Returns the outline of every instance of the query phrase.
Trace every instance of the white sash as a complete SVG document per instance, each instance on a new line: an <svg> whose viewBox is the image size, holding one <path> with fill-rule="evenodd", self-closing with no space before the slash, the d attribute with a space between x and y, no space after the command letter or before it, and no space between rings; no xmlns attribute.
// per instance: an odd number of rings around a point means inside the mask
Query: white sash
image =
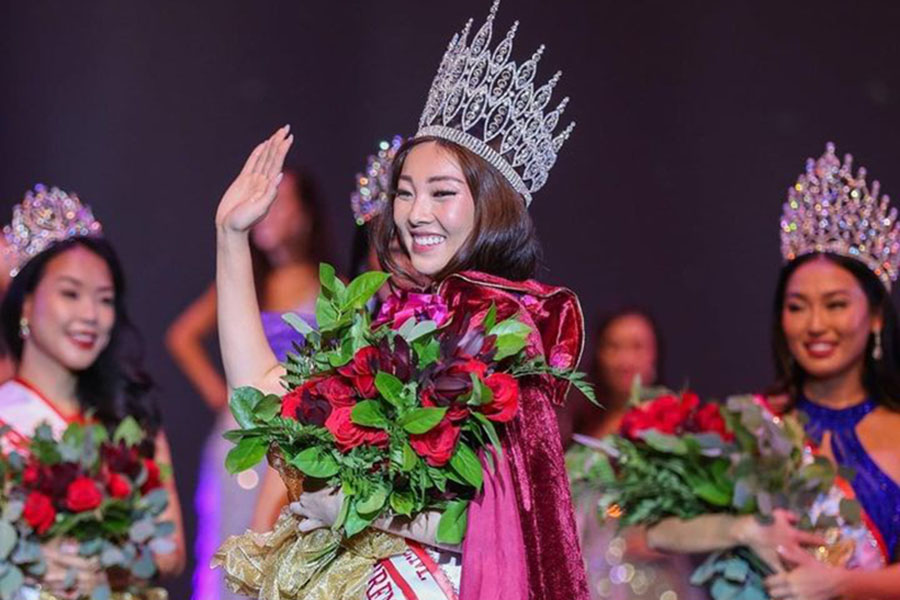
<svg viewBox="0 0 900 600"><path fill-rule="evenodd" d="M408 549L403 553L378 562L374 568L366 589L364 600L458 600L458 594L461 570L461 561L459 555L439 552L424 547L412 541L408 541Z"/></svg>
<svg viewBox="0 0 900 600"><path fill-rule="evenodd" d="M69 424L68 420L54 407L35 390L19 380L10 380L0 386L0 426L5 425L10 426L12 430L0 437L0 448L4 453L13 450L24 450L28 440L33 434L39 424L48 423L56 436L60 436Z"/></svg>

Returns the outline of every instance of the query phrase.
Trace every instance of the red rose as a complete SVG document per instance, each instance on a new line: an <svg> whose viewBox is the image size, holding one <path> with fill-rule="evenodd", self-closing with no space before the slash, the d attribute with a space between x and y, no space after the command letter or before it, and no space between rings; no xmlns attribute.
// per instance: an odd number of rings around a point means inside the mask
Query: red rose
<svg viewBox="0 0 900 600"><path fill-rule="evenodd" d="M351 416L352 408L348 407L335 407L325 423L325 427L331 432L339 449L343 452L347 452L352 449L363 444L384 448L388 445L389 437L387 432L379 429L360 426L352 422Z"/></svg>
<svg viewBox="0 0 900 600"><path fill-rule="evenodd" d="M87 477L82 476L77 478L69 484L66 494L66 505L72 512L83 512L91 510L98 507L102 501L103 497L102 492L95 481Z"/></svg>
<svg viewBox="0 0 900 600"><path fill-rule="evenodd" d="M56 512L49 497L39 492L31 492L26 499L23 514L24 520L39 534L43 534L51 527L55 520Z"/></svg>
<svg viewBox="0 0 900 600"><path fill-rule="evenodd" d="M657 430L663 433L674 434L685 419L682 410L682 404L680 400L674 396L668 395L657 398L646 407L646 414L651 423L649 428Z"/></svg>
<svg viewBox="0 0 900 600"><path fill-rule="evenodd" d="M518 409L519 393L518 381L512 376L505 373L494 373L485 380L487 387L491 389L493 396L492 402L486 405L481 406L480 409L488 419L499 422L507 422L513 419Z"/></svg>
<svg viewBox="0 0 900 600"><path fill-rule="evenodd" d="M30 464L23 470L23 484L28 487L35 487L38 483L40 479L41 471L40 467Z"/></svg>
<svg viewBox="0 0 900 600"><path fill-rule="evenodd" d="M619 427L620 434L629 439L638 439L638 434L643 430L652 428L653 424L652 420L645 411L640 408L633 408L626 413L623 417Z"/></svg>
<svg viewBox="0 0 900 600"><path fill-rule="evenodd" d="M300 387L285 395L282 400L282 417L294 419L302 423L320 426L324 425L332 410L332 403L318 392L320 380L309 380ZM345 384L345 389L350 390Z"/></svg>
<svg viewBox="0 0 900 600"><path fill-rule="evenodd" d="M698 395L692 392L684 392L681 397L681 412L686 417L700 405L700 401Z"/></svg>
<svg viewBox="0 0 900 600"><path fill-rule="evenodd" d="M146 494L149 492L162 486L161 476L159 467L155 461L146 458L142 460L147 473L147 479L141 487L142 494Z"/></svg>
<svg viewBox="0 0 900 600"><path fill-rule="evenodd" d="M379 352L374 346L367 346L357 351L350 363L338 369L340 374L350 379L358 392L363 398L372 398L376 397L378 393L374 383L379 361Z"/></svg>
<svg viewBox="0 0 900 600"><path fill-rule="evenodd" d="M347 406L352 407L356 401L353 388L349 385L339 376L332 376L318 382L316 386L317 393L327 399L332 406Z"/></svg>
<svg viewBox="0 0 900 600"><path fill-rule="evenodd" d="M424 434L410 434L410 444L416 453L423 457L429 465L436 467L444 466L450 459L455 451L461 430L458 426L454 425L450 419L444 418L439 424Z"/></svg>
<svg viewBox="0 0 900 600"><path fill-rule="evenodd" d="M731 441L734 437L732 432L728 431L725 421L721 414L719 407L715 404L709 403L697 411L696 418L697 425L700 431L706 433L710 432L719 434L725 441Z"/></svg>
<svg viewBox="0 0 900 600"><path fill-rule="evenodd" d="M118 473L112 473L107 483L107 489L112 497L120 499L124 499L131 495L132 489L130 482L122 475Z"/></svg>

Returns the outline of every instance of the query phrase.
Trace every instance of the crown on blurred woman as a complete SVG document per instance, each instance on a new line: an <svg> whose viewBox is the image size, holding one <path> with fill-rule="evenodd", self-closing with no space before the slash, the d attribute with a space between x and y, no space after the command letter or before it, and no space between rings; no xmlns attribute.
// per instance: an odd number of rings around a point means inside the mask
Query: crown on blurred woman
<svg viewBox="0 0 900 600"><path fill-rule="evenodd" d="M784 260L789 261L809 253L832 253L858 260L874 272L888 289L897 278L900 265L900 231L896 222L897 210L889 207L889 196L883 195L879 202L880 185L874 180L870 188L866 183L866 169L859 167L854 177L852 170L852 155L846 154L842 163L836 155L834 143L828 142L825 153L817 160L808 158L805 171L789 190L781 221L781 249Z"/></svg>

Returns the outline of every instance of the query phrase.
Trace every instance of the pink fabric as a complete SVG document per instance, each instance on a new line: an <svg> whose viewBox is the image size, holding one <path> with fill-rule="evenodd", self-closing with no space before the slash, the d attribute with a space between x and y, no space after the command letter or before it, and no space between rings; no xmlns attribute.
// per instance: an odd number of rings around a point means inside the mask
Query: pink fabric
<svg viewBox="0 0 900 600"><path fill-rule="evenodd" d="M464 560L460 593L460 599L520 600L528 597L528 577L526 556L513 480L505 454L499 458L491 448L490 453L494 458L494 473L485 477L483 494L469 506L467 531L462 548ZM488 463L482 459L486 474L488 474Z"/></svg>
<svg viewBox="0 0 900 600"><path fill-rule="evenodd" d="M572 503L554 407L563 403L569 384L550 377L533 377L520 381L520 407L516 417L503 428L501 435L508 470L498 470L470 511L463 556L461 600L589 600L587 581L576 529ZM473 325L480 323L492 305L496 307L498 321L516 315L535 329L526 351L535 356L542 355L555 366L565 368L577 365L584 347L584 320L577 298L570 290L544 285L533 281L515 282L482 273L465 272L451 275L438 286L438 293L446 299L452 319L465 314ZM514 523L513 514L518 517L518 528Z"/></svg>

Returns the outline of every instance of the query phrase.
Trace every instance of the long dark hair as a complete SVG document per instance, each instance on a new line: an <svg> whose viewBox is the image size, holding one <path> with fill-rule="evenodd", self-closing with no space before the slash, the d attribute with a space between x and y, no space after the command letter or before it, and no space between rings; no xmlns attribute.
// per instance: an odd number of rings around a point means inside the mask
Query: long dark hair
<svg viewBox="0 0 900 600"><path fill-rule="evenodd" d="M413 148L422 143L433 142L453 155L458 161L475 203L475 215L473 231L457 253L439 273L431 277L437 282L454 272L475 270L513 280L525 280L534 276L540 259L540 250L534 226L521 195L516 192L499 171L477 155L457 144L436 137L424 136L407 141L401 146L392 165L391 190L388 205L376 220L373 238L380 262L390 271L413 281L420 281L421 277L407 271L392 258L390 250L391 242L399 235L393 219L393 205L399 180L406 157Z"/></svg>
<svg viewBox="0 0 900 600"><path fill-rule="evenodd" d="M860 261L831 253L812 253L800 257L790 262L781 270L775 292L772 323L772 346L776 378L776 383L771 391L777 394L787 394L792 404L800 397L806 373L791 354L782 325L782 315L787 284L793 273L802 265L814 259L823 258L850 272L858 282L867 297L870 312L882 314L883 323L881 333L882 359L876 360L871 356L875 337L870 334L864 354L863 387L874 401L892 410L900 411L900 333L898 329L897 314L888 291L876 275Z"/></svg>
<svg viewBox="0 0 900 600"><path fill-rule="evenodd" d="M125 303L125 278L120 262L111 244L103 238L79 237L56 243L30 260L11 282L0 306L0 322L7 346L17 361L22 358L23 342L20 336L20 321L25 300L36 288L43 277L48 263L55 257L77 246L84 247L105 261L113 278L115 319L108 344L92 365L77 374L77 398L83 410L92 412L99 421L112 429L127 416L133 416L152 437L159 431L161 419L159 408L152 395L153 383L143 368L143 346L141 337L129 318Z"/></svg>
<svg viewBox="0 0 900 600"><path fill-rule="evenodd" d="M320 188L316 179L309 170L297 165L285 167L283 171L285 175L291 175L290 179L295 187L295 196L300 208L310 223L309 233L302 241L302 247L296 248L297 253L303 256L306 261L315 264L330 260L330 247L328 242L329 238L323 210ZM266 255L252 242L252 235L250 239L251 257L258 296L265 289L263 285L273 268Z"/></svg>

